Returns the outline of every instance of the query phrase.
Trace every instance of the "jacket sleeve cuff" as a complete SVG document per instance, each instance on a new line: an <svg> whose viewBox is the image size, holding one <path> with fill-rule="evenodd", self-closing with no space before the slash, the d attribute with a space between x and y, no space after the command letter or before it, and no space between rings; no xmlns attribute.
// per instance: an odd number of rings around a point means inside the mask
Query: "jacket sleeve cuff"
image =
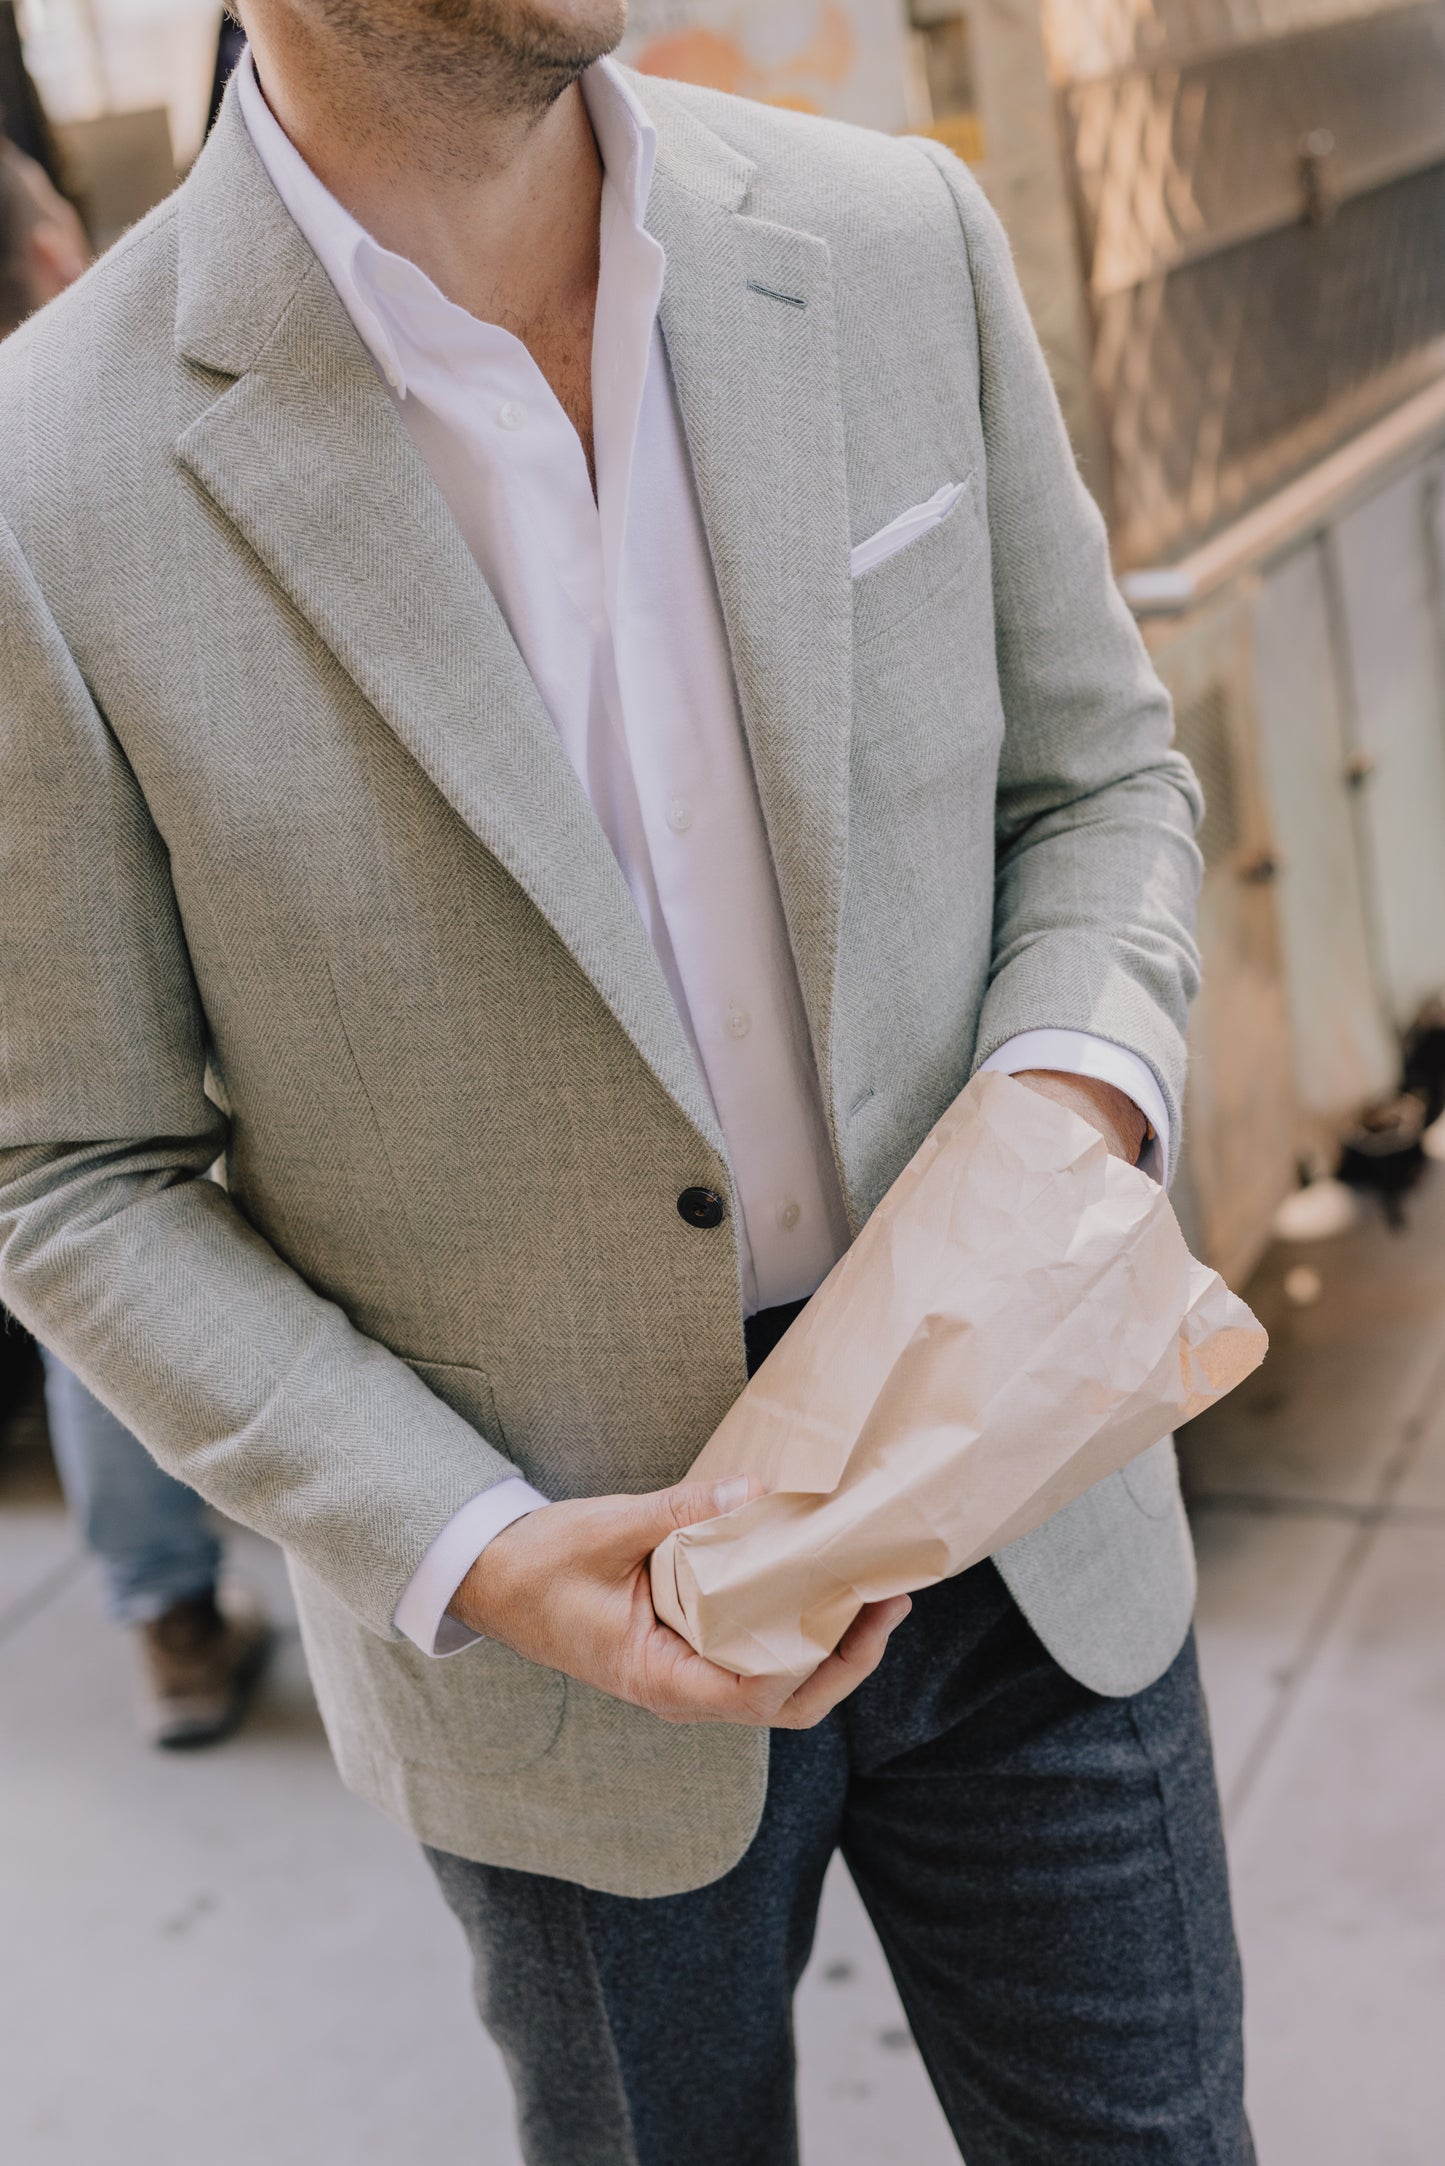
<svg viewBox="0 0 1445 2166"><path fill-rule="evenodd" d="M1110 1041L1080 1031L1045 1028L1019 1034L998 1047L981 1065L980 1071L1014 1074L1027 1069L1045 1069L1084 1076L1111 1084L1128 1096L1144 1115L1155 1133L1138 1160L1142 1169L1161 1181L1169 1162L1170 1122L1166 1102L1154 1072L1141 1057Z"/></svg>
<svg viewBox="0 0 1445 2166"><path fill-rule="evenodd" d="M497 1482L461 1507L434 1538L397 1604L394 1614L394 1626L425 1655L440 1657L460 1652L479 1637L447 1614L447 1608L461 1582L490 1541L518 1519L550 1502L520 1477L512 1476Z"/></svg>

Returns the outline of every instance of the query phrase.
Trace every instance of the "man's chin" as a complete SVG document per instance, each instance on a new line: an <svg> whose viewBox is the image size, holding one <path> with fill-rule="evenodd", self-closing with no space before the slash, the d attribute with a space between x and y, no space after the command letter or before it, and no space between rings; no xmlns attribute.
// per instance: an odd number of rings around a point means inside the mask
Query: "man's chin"
<svg viewBox="0 0 1445 2166"><path fill-rule="evenodd" d="M542 41L550 35L556 39L556 47L579 72L615 51L625 32L627 21L627 0L583 0L583 4L558 8L547 5L547 0L523 0L519 13L532 19Z"/></svg>
<svg viewBox="0 0 1445 2166"><path fill-rule="evenodd" d="M627 0L424 0L420 13L431 18L439 32L473 32L480 49L506 52L514 61L576 75L615 50L627 27Z"/></svg>

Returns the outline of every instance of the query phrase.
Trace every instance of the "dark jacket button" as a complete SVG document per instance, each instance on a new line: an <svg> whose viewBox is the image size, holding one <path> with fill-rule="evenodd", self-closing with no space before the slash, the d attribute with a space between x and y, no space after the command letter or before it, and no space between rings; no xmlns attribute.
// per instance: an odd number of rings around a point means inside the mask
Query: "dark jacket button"
<svg viewBox="0 0 1445 2166"><path fill-rule="evenodd" d="M689 1225L704 1229L714 1228L723 1222L726 1212L723 1200L715 1191L701 1187L690 1187L682 1192L678 1198L677 1207L680 1215Z"/></svg>

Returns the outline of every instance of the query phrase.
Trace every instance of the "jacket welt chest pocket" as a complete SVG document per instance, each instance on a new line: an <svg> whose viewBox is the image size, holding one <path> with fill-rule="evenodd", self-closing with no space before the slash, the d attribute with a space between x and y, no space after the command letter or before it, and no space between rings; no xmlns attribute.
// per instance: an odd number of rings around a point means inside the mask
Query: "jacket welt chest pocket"
<svg viewBox="0 0 1445 2166"><path fill-rule="evenodd" d="M855 572L852 583L854 650L867 646L926 607L974 567L980 575L985 558L983 525L976 487L971 476L948 491L939 491L940 515L910 531L908 522L916 515L907 512L889 526L899 529L896 544L888 547L889 528L854 550ZM877 541L884 544L880 562L868 562ZM927 513L929 506L919 506L918 513Z"/></svg>

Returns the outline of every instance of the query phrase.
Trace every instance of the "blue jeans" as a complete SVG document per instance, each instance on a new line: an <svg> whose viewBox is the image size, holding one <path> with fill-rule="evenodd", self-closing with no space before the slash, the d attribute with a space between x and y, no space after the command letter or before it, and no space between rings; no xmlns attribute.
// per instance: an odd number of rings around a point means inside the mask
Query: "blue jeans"
<svg viewBox="0 0 1445 2166"><path fill-rule="evenodd" d="M874 1676L811 1732L774 1732L765 1817L747 1855L716 1883L680 1896L640 1901L428 1851L429 1860L471 1946L480 2014L505 2054L517 2095L524 2156L536 2166L797 2166L791 1999L810 1949L827 1861L841 1849L883 1945L926 2068L968 2166L1251 2166L1254 2155L1243 2107L1240 1979L1208 1732L1192 1640L1163 1679L1131 1699L1101 1699L1068 1677L1038 1642L991 1564L921 1593Z"/></svg>
<svg viewBox="0 0 1445 2166"><path fill-rule="evenodd" d="M70 1509L101 1569L110 1614L121 1623L139 1623L154 1619L179 1602L214 1587L222 1553L201 1498L158 1466L137 1439L109 1413L56 1357L43 1350L48 1421L57 1467Z"/></svg>

